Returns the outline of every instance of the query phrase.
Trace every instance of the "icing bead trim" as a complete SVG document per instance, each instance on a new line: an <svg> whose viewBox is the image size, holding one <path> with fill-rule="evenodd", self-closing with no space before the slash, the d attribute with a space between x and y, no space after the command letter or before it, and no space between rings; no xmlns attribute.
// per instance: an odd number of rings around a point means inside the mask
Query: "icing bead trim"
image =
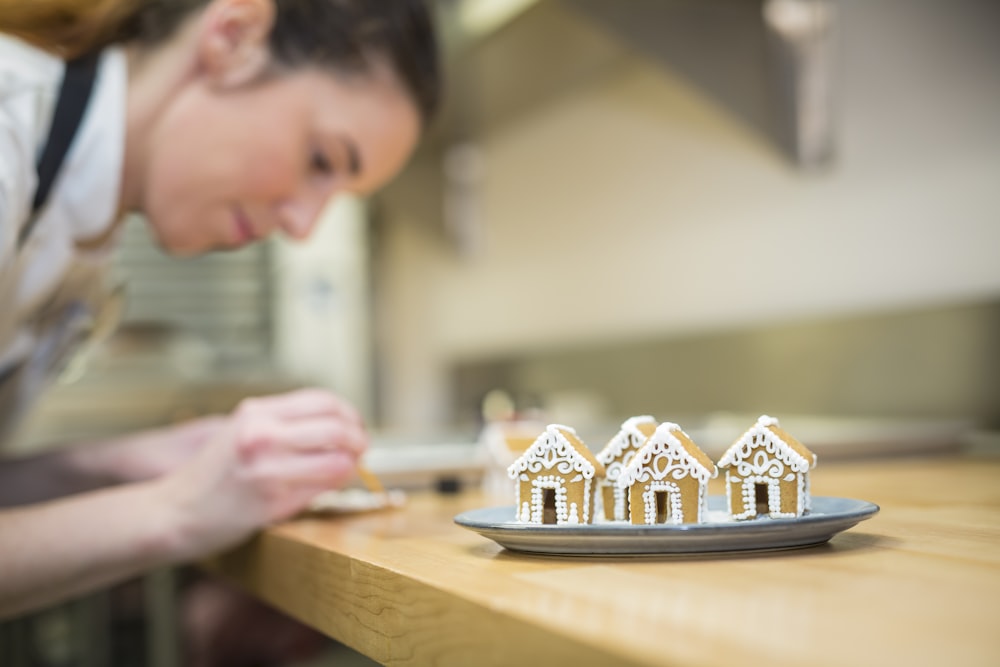
<svg viewBox="0 0 1000 667"><path fill-rule="evenodd" d="M643 497L644 511L644 520L647 525L653 525L657 523L656 492L667 492L667 504L669 508L667 523L680 524L684 522L681 495L679 487L671 481L652 481L644 487Z"/></svg>
<svg viewBox="0 0 1000 667"><path fill-rule="evenodd" d="M808 487L808 475L803 473L797 475L796 491L798 512L782 512L781 507L782 492L780 480L770 476L755 475L741 478L727 471L726 480L727 503L730 513L734 519L741 520L758 516L756 504L756 484L766 484L768 488L768 516L775 518L791 518L802 515L804 511L810 509L810 499L806 491ZM733 485L739 485L742 511L737 511L733 504Z"/></svg>
<svg viewBox="0 0 1000 667"><path fill-rule="evenodd" d="M590 516L590 500L592 485L591 480L583 480L583 505L582 512L576 502L568 502L568 491L565 478L557 475L542 475L533 479L530 494L530 499L526 501L520 498L521 490L519 483L517 488L519 511L517 518L521 523L542 524L544 519L544 490L554 490L554 507L556 515L556 524L576 524L589 522Z"/></svg>

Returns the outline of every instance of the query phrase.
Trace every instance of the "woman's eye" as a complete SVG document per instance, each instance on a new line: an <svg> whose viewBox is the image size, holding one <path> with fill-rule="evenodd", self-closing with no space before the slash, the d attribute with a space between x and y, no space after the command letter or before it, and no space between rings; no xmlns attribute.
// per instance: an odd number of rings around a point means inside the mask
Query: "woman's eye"
<svg viewBox="0 0 1000 667"><path fill-rule="evenodd" d="M311 159L311 168L317 173L325 175L330 175L333 171L332 164L324 153L317 151L313 151Z"/></svg>

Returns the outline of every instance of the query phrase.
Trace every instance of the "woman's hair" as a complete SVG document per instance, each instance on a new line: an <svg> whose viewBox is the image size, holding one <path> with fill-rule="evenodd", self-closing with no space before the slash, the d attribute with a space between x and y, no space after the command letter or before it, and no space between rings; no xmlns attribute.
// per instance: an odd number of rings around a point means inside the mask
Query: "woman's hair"
<svg viewBox="0 0 1000 667"><path fill-rule="evenodd" d="M441 86L437 46L430 14L424 0L273 0L276 12L274 25L269 38L272 54L279 64L289 66L317 65L348 73L364 74L382 62L389 65L409 92L425 122L429 120L438 105ZM210 0L0 0L0 32L10 33L66 58L98 50L115 43L136 42L144 46L155 46L170 37L193 12L208 4Z"/></svg>

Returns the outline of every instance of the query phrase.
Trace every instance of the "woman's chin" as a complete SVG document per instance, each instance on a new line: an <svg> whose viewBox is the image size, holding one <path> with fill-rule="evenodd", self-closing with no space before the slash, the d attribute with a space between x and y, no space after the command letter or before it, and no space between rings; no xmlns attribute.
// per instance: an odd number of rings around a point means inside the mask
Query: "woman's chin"
<svg viewBox="0 0 1000 667"><path fill-rule="evenodd" d="M194 257L215 252L229 252L239 250L253 243L256 239L234 238L230 240L195 239L179 234L171 234L169 230L165 230L150 221L150 232L155 243L162 252L173 257L182 258Z"/></svg>
<svg viewBox="0 0 1000 667"><path fill-rule="evenodd" d="M189 241L184 241L158 236L154 236L155 243L162 252L173 257L182 258L195 257L216 250L216 248L200 245L193 244Z"/></svg>

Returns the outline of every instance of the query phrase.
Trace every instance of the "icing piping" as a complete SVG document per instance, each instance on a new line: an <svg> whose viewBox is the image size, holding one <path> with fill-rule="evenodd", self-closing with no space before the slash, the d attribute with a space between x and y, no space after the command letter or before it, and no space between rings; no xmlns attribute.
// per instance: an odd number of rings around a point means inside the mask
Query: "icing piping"
<svg viewBox="0 0 1000 667"><path fill-rule="evenodd" d="M657 524L656 493L665 491L667 495L667 504L669 508L668 523L678 524L683 523L684 519L680 489L675 483L668 481L652 481L645 486L643 494L644 516L645 523L648 525Z"/></svg>

